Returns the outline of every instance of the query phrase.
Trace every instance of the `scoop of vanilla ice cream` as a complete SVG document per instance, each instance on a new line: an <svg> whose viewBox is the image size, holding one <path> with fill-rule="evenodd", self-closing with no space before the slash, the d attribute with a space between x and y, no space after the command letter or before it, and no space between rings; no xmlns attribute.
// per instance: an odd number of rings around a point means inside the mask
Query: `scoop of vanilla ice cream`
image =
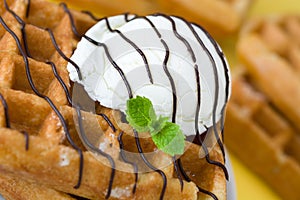
<svg viewBox="0 0 300 200"><path fill-rule="evenodd" d="M230 77L227 63L219 47L211 37L197 25L189 24L181 18L159 15L155 16L139 17L123 15L119 15L101 20L88 31L78 44L77 48L71 58L78 66L82 75L81 81L75 68L70 62L67 67L72 81L81 83L91 98L100 102L103 106L124 111L126 110L126 101L132 96L145 96L151 100L157 115L169 116L171 121L173 115L175 115L174 122L180 125L184 135L195 135L197 124L200 134L221 119L222 112L230 94ZM90 41L89 38L99 43L97 45ZM199 110L196 105L200 105Z"/></svg>

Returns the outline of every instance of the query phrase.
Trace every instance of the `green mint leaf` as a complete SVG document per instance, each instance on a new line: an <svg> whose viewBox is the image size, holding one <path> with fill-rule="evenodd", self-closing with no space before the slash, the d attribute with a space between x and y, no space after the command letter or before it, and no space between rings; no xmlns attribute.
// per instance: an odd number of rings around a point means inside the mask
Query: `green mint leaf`
<svg viewBox="0 0 300 200"><path fill-rule="evenodd" d="M153 141L158 148L164 152L172 156L177 155L183 154L184 150L185 142L185 137L180 128L178 124L172 123L168 121L168 117L161 117L157 118L152 104L150 100L145 97L136 96L136 98L132 98L127 101L126 118L130 125L139 132L150 132Z"/></svg>
<svg viewBox="0 0 300 200"><path fill-rule="evenodd" d="M152 121L152 123L150 127L149 126L150 132L152 136L160 132L165 126L169 119L168 117L164 117L160 116L157 120Z"/></svg>
<svg viewBox="0 0 300 200"><path fill-rule="evenodd" d="M149 127L153 122L157 118L152 104L150 100L145 97L143 97L137 96L136 98L132 98L127 101L126 119L130 124L133 128L134 128L139 132L146 132L151 131Z"/></svg>
<svg viewBox="0 0 300 200"><path fill-rule="evenodd" d="M159 149L166 153L171 155L171 156L183 154L184 150L185 142L185 137L180 128L178 125L170 122L166 122L165 125L160 132L152 136L153 141Z"/></svg>

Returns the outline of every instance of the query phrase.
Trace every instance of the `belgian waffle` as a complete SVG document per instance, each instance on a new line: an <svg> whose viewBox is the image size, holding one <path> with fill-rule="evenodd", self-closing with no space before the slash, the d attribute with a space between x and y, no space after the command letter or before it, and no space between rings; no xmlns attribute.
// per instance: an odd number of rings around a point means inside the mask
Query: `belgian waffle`
<svg viewBox="0 0 300 200"><path fill-rule="evenodd" d="M97 112L93 113L83 110L78 106L74 106L70 94L75 84L70 81L66 67L79 39L78 34L84 34L88 28L97 23L91 14L69 10L65 4L58 5L41 0L13 0L11 1L1 1L0 6L1 15L0 38L0 141L0 164L1 178L0 191L6 199L70 199L80 197L91 199L202 199L226 199L226 185L225 174L220 166L209 164L205 158L199 159L200 146L188 142L189 146L178 165L183 173L184 169L189 173L183 174L185 180L178 174L172 165L146 173L138 173L133 165L121 156L122 148L138 153L138 147L128 145L136 142L132 129L122 122L120 112L96 105ZM107 147L107 152L97 156L93 155L80 142L74 116L79 120L89 121L93 119L104 132L102 139ZM222 165L224 161L222 153L218 145L210 151L210 159ZM154 144L145 138L139 142L145 152L153 150ZM164 154L159 154L152 162L156 165L165 160L170 161L170 157ZM73 33L76 25L77 34ZM121 168L127 170L115 170Z"/></svg>
<svg viewBox="0 0 300 200"><path fill-rule="evenodd" d="M91 9L101 7L103 8L103 12L99 14L113 15L128 12L136 13L142 15L151 14L155 12L160 12L172 15L184 16L188 20L200 24L212 34L216 37L224 37L224 35L232 34L237 31L247 11L250 7L252 0L221 0L223 1L215 0L194 0L182 1L176 0L168 1L162 0L150 1L128 0L122 1L114 0L110 1L100 0L93 0L83 1L77 0L73 1L67 0L65 1L77 7L82 8L87 7ZM97 10L95 9L92 11L97 12ZM215 13L219 15L216 17Z"/></svg>
<svg viewBox="0 0 300 200"><path fill-rule="evenodd" d="M283 199L300 199L300 194L298 188L300 181L300 128L299 124L300 118L300 110L297 105L300 101L300 81L299 77L300 51L300 16L271 16L252 20L244 27L239 39L237 48L239 59L244 67L242 72L237 73L235 80L233 82L233 89L232 100L229 104L228 108L226 129L228 138L227 143L229 148L252 169L260 175L280 194Z"/></svg>

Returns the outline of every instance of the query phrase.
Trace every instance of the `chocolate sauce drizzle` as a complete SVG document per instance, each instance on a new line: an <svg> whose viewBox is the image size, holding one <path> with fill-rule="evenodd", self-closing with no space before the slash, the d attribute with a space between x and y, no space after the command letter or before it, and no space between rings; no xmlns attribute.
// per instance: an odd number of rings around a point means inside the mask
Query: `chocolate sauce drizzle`
<svg viewBox="0 0 300 200"><path fill-rule="evenodd" d="M22 49L21 43L17 36L6 24L0 15L0 22L7 31L12 35L16 42L25 64L26 74L27 78L32 89L36 95L46 100L58 117L61 122L68 141L71 145L78 153L80 157L79 172L78 181L74 188L79 188L81 183L83 168L83 152L73 141L68 130L66 123L62 115L53 103L50 98L40 93L35 86L31 76L28 58L31 58L26 39L25 22L9 8L5 0L4 1L5 7L15 18L21 26L22 35L24 43L25 50ZM221 132L223 137L224 118L225 106L228 100L229 92L229 77L225 59L223 54L216 43L208 33L203 28L198 25L189 23L182 18L178 17L184 21L190 29L213 63L213 67L216 87L215 94L215 98L213 106L213 129L225 161L225 153L223 143L219 137L216 125L216 112L218 97L218 75L215 62L209 51L205 46L199 36L194 29L192 25L199 27L207 36L215 48L222 61L226 78L226 97L221 114ZM201 102L199 69L197 64L195 55L188 41L177 32L175 21L169 16L162 14L156 14L153 16L161 16L169 20L172 24L173 31L175 35L180 41L184 43L194 63L195 74L197 83L197 101L195 121L196 139L199 143L205 152L207 162L218 166L222 168L228 180L228 173L225 166L221 163L210 159L208 150L199 133L198 121ZM63 88L65 92L68 101L76 110L81 138L85 144L94 151L107 158L111 164L112 170L107 193L105 198L109 199L115 174L115 163L111 156L95 147L91 144L86 136L83 124L80 105L72 102L71 96L66 85L58 73L55 64L50 61L44 62L52 67L53 73ZM106 44L97 41L85 35L80 35L77 30L72 14L65 4L60 4L69 17L73 33L79 38L84 38L91 43L97 46L103 47L106 55L110 62L120 75L127 89L129 98L133 97L132 91L129 83L124 73L111 56L108 48ZM163 62L163 68L169 80L173 94L173 103L172 122L176 121L177 100L175 83L167 67L169 56L169 50L168 46L155 26L147 17L135 16L129 20L128 14L124 14L126 22L136 19L142 18L149 23L156 33L166 51L165 58ZM107 27L110 32L116 32L138 52L143 59L151 84L153 80L147 59L142 50L132 41L127 38L123 33L116 29L112 29L107 18L96 19L90 12L84 11L96 21L105 20ZM144 154L139 140L138 133L134 130L136 145L142 159L148 167L162 176L163 182L162 190L159 198L163 199L166 190L167 182L167 178L163 171L153 166L146 158ZM125 162L133 166L135 177L135 183L131 192L135 193L137 185L138 175L138 169L136 163L128 161L124 152L124 145L122 140L123 132L120 132L118 138L120 149L120 156ZM183 167L180 159L173 158L174 168L181 185L181 190L183 190L183 181L181 174L186 181L191 181ZM45 29L49 34L52 42L56 50L63 58L74 66L78 74L79 79L82 80L82 75L77 64L74 62L63 53L56 42L53 34L50 29ZM6 103L0 92L0 99L4 107L6 120L6 126L10 127ZM113 131L116 132L116 128L106 115L100 114L105 120ZM214 194L197 186L199 191L209 195L216 200L217 198ZM28 0L26 12L26 17L28 17L30 10L30 0ZM28 148L28 133L22 132L27 139L26 146L26 151Z"/></svg>
<svg viewBox="0 0 300 200"><path fill-rule="evenodd" d="M78 74L79 80L82 80L82 75L80 69L76 63L65 55L61 50L58 45L56 41L52 31L48 28L44 29L47 31L48 31L49 34L54 47L55 47L56 51L58 52L60 56L68 62L72 64L76 70L77 74Z"/></svg>
<svg viewBox="0 0 300 200"><path fill-rule="evenodd" d="M24 135L25 139L25 150L28 151L29 149L29 135L26 131L22 131L20 132Z"/></svg>
<svg viewBox="0 0 300 200"><path fill-rule="evenodd" d="M133 130L136 143L136 145L138 149L139 154L142 159L147 166L154 171L162 176L163 180L163 185L162 190L160 196L160 200L162 200L164 198L165 190L166 192L167 183L167 179L165 174L162 170L158 169L151 164L147 159L145 156L139 140L138 133L136 130Z"/></svg>
<svg viewBox="0 0 300 200"><path fill-rule="evenodd" d="M186 172L183 167L180 159L178 159L177 161L178 163L178 167L179 165L180 170L186 181L191 182L191 180L187 174L186 173ZM216 195L209 191L203 189L197 185L197 187L199 190L199 191L212 197L214 200L218 200L218 197L217 199Z"/></svg>
<svg viewBox="0 0 300 200"><path fill-rule="evenodd" d="M6 127L7 128L11 128L9 116L8 111L8 106L6 101L3 95L0 92L0 101L2 104L4 108L5 121ZM25 150L28 151L29 147L29 134L25 131L20 132L25 136Z"/></svg>
<svg viewBox="0 0 300 200"><path fill-rule="evenodd" d="M10 123L10 121L8 111L8 106L6 101L1 93L0 94L0 99L4 109L5 121L6 128L11 128Z"/></svg>
<svg viewBox="0 0 300 200"><path fill-rule="evenodd" d="M25 14L26 18L28 18L30 11L30 6L31 8L30 4L31 6L31 0L27 0L26 14L26 16Z"/></svg>
<svg viewBox="0 0 300 200"><path fill-rule="evenodd" d="M83 140L84 144L88 146L88 148L97 153L103 156L109 160L111 167L111 177L110 175L109 185L107 193L105 197L105 199L108 199L110 196L112 188L113 182L115 175L115 163L112 157L108 154L104 152L98 148L97 148L92 144L89 141L85 136L85 131L83 127L81 111L80 105L75 105L76 110L78 118L79 127L82 140Z"/></svg>
<svg viewBox="0 0 300 200"><path fill-rule="evenodd" d="M108 117L109 116L107 116L103 113L98 114L102 117L103 117L103 119L107 122L109 126L113 131L114 132L116 132L117 129L115 127Z"/></svg>
<svg viewBox="0 0 300 200"><path fill-rule="evenodd" d="M103 47L105 51L105 53L110 62L113 66L118 72L123 80L128 92L129 97L131 98L133 97L132 90L128 81L123 71L117 64L113 59L110 54L107 45L104 43L98 42L89 37L85 35L80 35L77 30L75 25L73 17L70 11L64 3L59 4L62 5L64 9L64 11L68 14L72 27L73 32L78 38L82 37L84 38L91 43L97 46Z"/></svg>
<svg viewBox="0 0 300 200"><path fill-rule="evenodd" d="M137 184L138 178L138 168L137 164L128 160L124 152L124 146L122 138L124 133L122 132L120 132L118 138L118 140L120 148L120 153L121 157L125 163L132 165L133 169L134 169L135 179L135 183L133 187L132 191L133 195L136 191Z"/></svg>
<svg viewBox="0 0 300 200"><path fill-rule="evenodd" d="M115 32L119 34L119 36L123 39L129 44L139 53L142 58L144 62L149 79L151 84L153 84L153 79L148 62L146 57L142 50L132 41L123 34L123 33L116 29L112 29L110 25L110 23L107 17L106 17L102 19L104 19L106 23L106 25L108 29L111 33L115 33Z"/></svg>

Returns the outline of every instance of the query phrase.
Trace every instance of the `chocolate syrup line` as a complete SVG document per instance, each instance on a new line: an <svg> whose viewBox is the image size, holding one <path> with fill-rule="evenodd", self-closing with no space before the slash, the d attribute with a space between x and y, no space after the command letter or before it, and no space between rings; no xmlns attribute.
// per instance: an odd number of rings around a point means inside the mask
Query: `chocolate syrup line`
<svg viewBox="0 0 300 200"><path fill-rule="evenodd" d="M4 112L6 125L6 128L11 128L10 123L8 111L8 106L6 101L1 93L0 94L0 100L4 108ZM27 132L25 131L21 131L21 132L25 137L25 150L27 151L29 148L29 136Z"/></svg>
<svg viewBox="0 0 300 200"><path fill-rule="evenodd" d="M6 128L11 128L10 123L10 121L8 111L8 106L6 101L1 93L0 94L0 99L4 109L5 118Z"/></svg>
<svg viewBox="0 0 300 200"><path fill-rule="evenodd" d="M0 94L0 100L4 108L4 111L6 123L6 128L11 128L10 123L8 111L8 106L6 102L6 101L1 93ZM29 136L27 132L23 131L20 133L23 133L25 137L25 146L26 152L29 148Z"/></svg>
<svg viewBox="0 0 300 200"><path fill-rule="evenodd" d="M172 159L174 167L175 172L179 180L181 188L181 192L183 191L184 185L183 179L180 172L180 166L179 166L177 161L176 156L172 156Z"/></svg>
<svg viewBox="0 0 300 200"><path fill-rule="evenodd" d="M85 14L86 14L91 17L94 21L98 21L97 22L102 20L104 18L98 18L94 15L93 14L92 12L86 10L82 10L84 11L80 11Z"/></svg>
<svg viewBox="0 0 300 200"><path fill-rule="evenodd" d="M115 127L111 121L104 113L103 113L98 114L105 120L113 131L114 132L116 132L116 128Z"/></svg>
<svg viewBox="0 0 300 200"><path fill-rule="evenodd" d="M28 151L29 147L29 135L26 131L22 131L20 132L24 135L25 139L25 150Z"/></svg>
<svg viewBox="0 0 300 200"><path fill-rule="evenodd" d="M148 61L145 55L141 49L131 40L125 36L122 32L117 29L112 29L110 25L109 21L107 17L106 17L102 19L104 19L106 23L106 25L108 29L111 33L115 33L119 34L119 36L129 44L139 53L142 58L145 65L146 70L151 84L153 84L153 79L149 65Z"/></svg>
<svg viewBox="0 0 300 200"><path fill-rule="evenodd" d="M118 140L120 148L120 153L121 157L125 163L127 163L131 165L132 165L133 169L134 169L135 179L135 183L132 190L132 193L135 194L137 185L138 177L138 167L136 163L129 161L124 153L124 146L122 138L124 133L122 132L120 132L118 136Z"/></svg>
<svg viewBox="0 0 300 200"><path fill-rule="evenodd" d="M126 22L130 22L130 21L135 19L138 18L139 18L139 16L135 14L125 13L124 12L124 17ZM133 17L132 19L129 19L129 14L134 16Z"/></svg>
<svg viewBox="0 0 300 200"><path fill-rule="evenodd" d="M21 30L23 41L23 43L25 51L26 52L28 57L31 58L32 58L32 56L29 51L27 40L26 33L25 29L26 25L23 21L21 24L23 24L24 28L23 26Z"/></svg>
<svg viewBox="0 0 300 200"><path fill-rule="evenodd" d="M9 34L15 39L16 43L21 55L23 58L25 65L26 75L31 88L35 94L41 98L42 98L47 101L47 102L56 114L60 120L64 129L68 141L74 149L78 152L80 160L79 165L80 170L79 171L78 183L73 187L78 189L81 183L83 166L83 155L82 151L72 140L65 121L62 115L54 104L49 97L46 96L40 93L35 86L33 82L30 70L28 57L27 56L26 52L23 51L21 43L18 37L7 25L4 21L2 17L0 15L0 22ZM23 22L22 24L22 28L24 28L25 24Z"/></svg>
<svg viewBox="0 0 300 200"><path fill-rule="evenodd" d="M31 4L31 0L27 0L28 2L27 1L26 13L25 17L28 18L30 11Z"/></svg>
<svg viewBox="0 0 300 200"><path fill-rule="evenodd" d="M80 80L82 80L82 75L81 71L79 67L74 61L69 58L62 52L57 43L54 36L53 32L48 28L44 29L49 33L52 43L53 43L56 50L59 54L61 57L74 66L77 72L79 79Z"/></svg>
<svg viewBox="0 0 300 200"><path fill-rule="evenodd" d="M71 24L71 26L72 30L76 37L81 38L82 36L83 35L79 34L76 28L74 20L70 10L68 8L66 4L65 3L61 3L58 5L62 6L65 12L69 17Z"/></svg>
<svg viewBox="0 0 300 200"><path fill-rule="evenodd" d="M188 41L177 32L176 24L174 20L169 16L161 13L155 13L157 14L153 14L153 16L159 16L163 17L169 21L171 22L169 23L171 23L174 35L187 47L187 50L190 54L193 62L196 63L196 58L194 53Z"/></svg>
<svg viewBox="0 0 300 200"><path fill-rule="evenodd" d="M81 108L79 104L75 106L78 118L79 127L80 131L79 131L81 135L85 145L87 145L91 150L96 152L108 159L110 163L111 167L111 174L109 182L109 185L107 193L105 197L105 199L108 199L110 197L112 189L113 182L115 175L115 162L112 157L108 154L95 147L94 145L89 142L89 141L85 136L85 131L83 127L82 121Z"/></svg>
<svg viewBox="0 0 300 200"><path fill-rule="evenodd" d="M61 86L62 86L67 98L67 101L72 105L73 105L72 103L71 96L66 85L58 73L57 69L55 65L52 61L46 61L45 63L51 66L53 73L56 78L59 82Z"/></svg>
<svg viewBox="0 0 300 200"><path fill-rule="evenodd" d="M6 0L4 0L4 5L6 10L14 16L14 17L18 22L18 23L22 24L23 22L23 21L18 15L17 16L15 12L10 9L8 5Z"/></svg>
<svg viewBox="0 0 300 200"><path fill-rule="evenodd" d="M229 176L226 166L220 162L216 161L210 159L210 157L208 149L206 145L201 138L201 137L199 134L198 137L196 136L198 139L197 139L201 145L203 150L204 150L206 161L210 164L215 165L221 168L223 171L226 179L229 180Z"/></svg>
<svg viewBox="0 0 300 200"><path fill-rule="evenodd" d="M186 173L181 162L181 161L180 157L177 162L178 162L178 165L180 170L186 181L190 182L192 181ZM197 185L198 190L201 192L210 196L215 200L218 200L217 196L213 193L204 189Z"/></svg>
<svg viewBox="0 0 300 200"><path fill-rule="evenodd" d="M96 41L93 39L85 35L81 36L77 31L74 21L73 17L70 11L64 3L60 4L62 5L65 11L68 15L69 16L74 34L78 36L78 37L82 37L84 38L91 43L97 46L102 47L104 48L105 52L106 55L110 62L113 66L118 72L122 79L127 89L127 91L130 99L131 98L133 97L133 94L131 88L127 79L123 71L122 70L113 59L110 54L108 48L105 43L103 43Z"/></svg>
<svg viewBox="0 0 300 200"><path fill-rule="evenodd" d="M143 150L140 143L138 135L138 132L134 129L133 131L136 143L137 148L140 155L145 164L152 170L161 175L163 180L163 185L162 190L160 196L160 200L164 200L163 199L166 189L167 183L167 179L165 174L162 170L158 169L155 167L148 161L143 152Z"/></svg>

